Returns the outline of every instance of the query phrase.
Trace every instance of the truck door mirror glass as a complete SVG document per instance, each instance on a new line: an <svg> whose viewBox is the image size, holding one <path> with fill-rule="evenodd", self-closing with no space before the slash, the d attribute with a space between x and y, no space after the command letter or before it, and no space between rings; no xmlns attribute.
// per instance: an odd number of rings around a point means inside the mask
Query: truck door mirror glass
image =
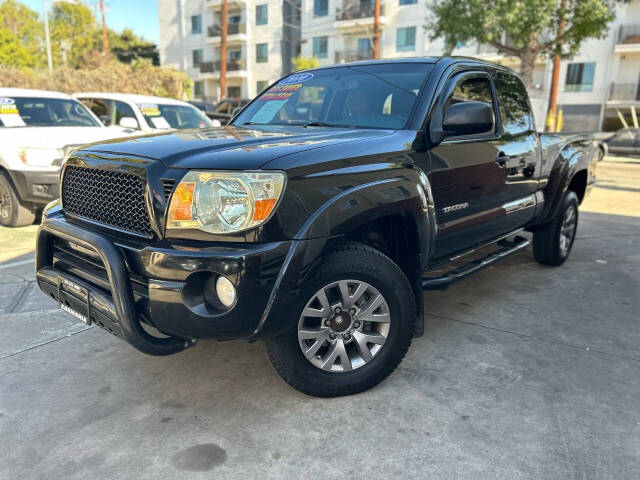
<svg viewBox="0 0 640 480"><path fill-rule="evenodd" d="M445 135L450 136L472 135L486 133L492 131L494 127L494 118L493 111L490 105L484 102L473 101L451 104L444 113L443 128Z"/></svg>
<svg viewBox="0 0 640 480"><path fill-rule="evenodd" d="M119 126L126 128L139 129L139 125L137 120L135 118L131 117L122 117L119 122Z"/></svg>

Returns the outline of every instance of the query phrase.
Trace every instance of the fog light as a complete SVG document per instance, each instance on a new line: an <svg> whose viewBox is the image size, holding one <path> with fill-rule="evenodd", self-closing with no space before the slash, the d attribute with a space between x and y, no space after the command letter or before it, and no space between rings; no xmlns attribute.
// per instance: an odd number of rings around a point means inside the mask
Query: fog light
<svg viewBox="0 0 640 480"><path fill-rule="evenodd" d="M216 292L220 301L224 306L228 308L232 306L235 301L236 297L236 293L235 288L231 282L225 276L219 276L216 282Z"/></svg>

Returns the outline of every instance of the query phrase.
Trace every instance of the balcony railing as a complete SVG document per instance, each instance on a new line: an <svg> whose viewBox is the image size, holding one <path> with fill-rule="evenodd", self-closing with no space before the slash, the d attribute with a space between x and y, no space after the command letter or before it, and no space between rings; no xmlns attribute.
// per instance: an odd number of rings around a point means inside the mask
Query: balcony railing
<svg viewBox="0 0 640 480"><path fill-rule="evenodd" d="M371 17L373 17L375 13L375 1L366 2L349 0L345 0L342 8L339 8L336 13L336 20L340 21L347 20L353 20ZM381 1L380 8L380 16L384 15L384 5Z"/></svg>
<svg viewBox="0 0 640 480"><path fill-rule="evenodd" d="M201 62L199 67L201 73L215 73L220 71L221 64L220 60L212 62ZM245 59L231 59L227 61L227 72L235 71L246 70L246 64Z"/></svg>
<svg viewBox="0 0 640 480"><path fill-rule="evenodd" d="M214 62L201 62L199 67L201 73L212 73L215 71L215 67Z"/></svg>
<svg viewBox="0 0 640 480"><path fill-rule="evenodd" d="M640 84L626 84L612 83L610 88L609 101L640 101Z"/></svg>
<svg viewBox="0 0 640 480"><path fill-rule="evenodd" d="M244 22L237 23L228 23L227 34L229 35L242 34L246 33L246 26ZM220 36L222 30L220 25L212 25L207 28L207 33L209 37L213 37Z"/></svg>
<svg viewBox="0 0 640 480"><path fill-rule="evenodd" d="M335 63L339 63L348 62L368 60L373 59L374 54L373 49L362 49L358 50L335 51Z"/></svg>
<svg viewBox="0 0 640 480"><path fill-rule="evenodd" d="M621 25L619 31L618 40L617 44L640 44L640 24L629 24L627 25Z"/></svg>

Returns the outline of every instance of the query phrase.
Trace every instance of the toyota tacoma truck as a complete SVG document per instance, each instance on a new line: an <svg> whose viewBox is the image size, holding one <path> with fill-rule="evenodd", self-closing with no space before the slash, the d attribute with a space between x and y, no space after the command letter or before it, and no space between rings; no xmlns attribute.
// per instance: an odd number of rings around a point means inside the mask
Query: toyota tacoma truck
<svg viewBox="0 0 640 480"><path fill-rule="evenodd" d="M284 77L243 108L225 128L173 132L100 143L73 152L61 171L61 198L46 209L37 239L36 269L38 286L78 320L101 327L148 355L171 355L193 346L199 338L265 340L269 357L278 374L293 387L310 395L330 397L358 393L378 384L400 364L414 337L423 335L423 289L440 289L531 244L536 261L557 267L568 258L577 230L578 208L594 181L593 160L597 147L589 137L537 134L524 83L511 71L499 65L463 58L421 58L362 62L303 71Z"/></svg>

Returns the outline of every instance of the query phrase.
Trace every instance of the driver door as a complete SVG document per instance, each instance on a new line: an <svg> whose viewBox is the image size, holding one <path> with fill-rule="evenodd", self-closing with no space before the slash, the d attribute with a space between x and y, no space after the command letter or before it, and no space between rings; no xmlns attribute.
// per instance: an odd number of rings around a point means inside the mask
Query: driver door
<svg viewBox="0 0 640 480"><path fill-rule="evenodd" d="M430 151L431 170L430 179L435 204L438 235L436 242L435 257L442 257L495 238L509 231L502 205L509 201L507 190L507 173L499 162L501 151L500 136L497 128L498 108L490 75L482 70L457 74L448 80L435 115L443 116L450 105L467 101L482 102L491 106L494 115L494 124L491 130L479 134L447 137Z"/></svg>

